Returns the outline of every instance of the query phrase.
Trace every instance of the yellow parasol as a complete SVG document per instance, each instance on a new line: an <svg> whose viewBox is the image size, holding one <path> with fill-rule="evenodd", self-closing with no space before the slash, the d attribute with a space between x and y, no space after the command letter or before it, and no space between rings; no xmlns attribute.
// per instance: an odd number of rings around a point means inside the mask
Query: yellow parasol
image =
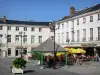
<svg viewBox="0 0 100 75"><path fill-rule="evenodd" d="M68 52L69 54L82 53L86 53L86 51L80 48L77 49L73 48L65 48Z"/></svg>
<svg viewBox="0 0 100 75"><path fill-rule="evenodd" d="M86 51L84 49L78 48L76 52L79 53L86 53Z"/></svg>
<svg viewBox="0 0 100 75"><path fill-rule="evenodd" d="M64 55L66 53L62 52L58 52L57 51L56 56Z"/></svg>

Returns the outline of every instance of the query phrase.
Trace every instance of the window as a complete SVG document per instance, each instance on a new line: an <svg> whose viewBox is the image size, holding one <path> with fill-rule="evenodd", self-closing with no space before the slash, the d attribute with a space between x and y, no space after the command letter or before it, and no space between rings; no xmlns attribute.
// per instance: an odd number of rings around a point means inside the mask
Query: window
<svg viewBox="0 0 100 75"><path fill-rule="evenodd" d="M23 54L26 55L27 53L27 48L23 48Z"/></svg>
<svg viewBox="0 0 100 75"><path fill-rule="evenodd" d="M42 32L42 28L39 28L39 32Z"/></svg>
<svg viewBox="0 0 100 75"><path fill-rule="evenodd" d="M90 16L90 22L93 22L93 16Z"/></svg>
<svg viewBox="0 0 100 75"><path fill-rule="evenodd" d="M27 35L24 35L23 38L23 43L27 43Z"/></svg>
<svg viewBox="0 0 100 75"><path fill-rule="evenodd" d="M86 18L83 18L83 23L86 23Z"/></svg>
<svg viewBox="0 0 100 75"><path fill-rule="evenodd" d="M22 48L18 47L15 49L15 56L16 56L20 55L21 49Z"/></svg>
<svg viewBox="0 0 100 75"><path fill-rule="evenodd" d="M16 35L15 38L15 42L18 43L19 41L19 35Z"/></svg>
<svg viewBox="0 0 100 75"><path fill-rule="evenodd" d="M27 31L27 27L24 27L24 31Z"/></svg>
<svg viewBox="0 0 100 75"><path fill-rule="evenodd" d="M82 41L86 41L86 29L83 29L83 37Z"/></svg>
<svg viewBox="0 0 100 75"><path fill-rule="evenodd" d="M62 24L62 29L64 29L64 24Z"/></svg>
<svg viewBox="0 0 100 75"><path fill-rule="evenodd" d="M16 31L19 31L19 27L16 27Z"/></svg>
<svg viewBox="0 0 100 75"><path fill-rule="evenodd" d="M11 42L11 35L7 35L7 42Z"/></svg>
<svg viewBox="0 0 100 75"><path fill-rule="evenodd" d="M42 43L42 36L39 36L39 43Z"/></svg>
<svg viewBox="0 0 100 75"><path fill-rule="evenodd" d="M77 19L77 25L79 25L79 19Z"/></svg>
<svg viewBox="0 0 100 75"><path fill-rule="evenodd" d="M77 31L77 40L79 43L80 39L80 35L79 37L80 33L78 29Z"/></svg>
<svg viewBox="0 0 100 75"><path fill-rule="evenodd" d="M8 48L8 56L11 56L11 48Z"/></svg>
<svg viewBox="0 0 100 75"><path fill-rule="evenodd" d="M66 28L69 28L68 21L66 26L68 27Z"/></svg>
<svg viewBox="0 0 100 75"><path fill-rule="evenodd" d="M35 43L35 36L31 36L31 43Z"/></svg>
<svg viewBox="0 0 100 75"><path fill-rule="evenodd" d="M11 26L9 26L8 25L7 30L11 30Z"/></svg>
<svg viewBox="0 0 100 75"><path fill-rule="evenodd" d="M71 41L69 39L69 32L66 32L66 42L67 42Z"/></svg>
<svg viewBox="0 0 100 75"><path fill-rule="evenodd" d="M51 39L54 40L54 36L51 36Z"/></svg>
<svg viewBox="0 0 100 75"><path fill-rule="evenodd" d="M74 42L74 31L71 31L72 39L71 41Z"/></svg>
<svg viewBox="0 0 100 75"><path fill-rule="evenodd" d="M62 33L62 43L64 43L64 33Z"/></svg>
<svg viewBox="0 0 100 75"><path fill-rule="evenodd" d="M100 40L100 27L98 27L98 40Z"/></svg>
<svg viewBox="0 0 100 75"><path fill-rule="evenodd" d="M35 31L35 28L33 27L32 26L31 31Z"/></svg>
<svg viewBox="0 0 100 75"><path fill-rule="evenodd" d="M93 28L90 28L90 39L92 42L93 38Z"/></svg>
<svg viewBox="0 0 100 75"><path fill-rule="evenodd" d="M58 41L60 44L60 33L58 33Z"/></svg>
<svg viewBox="0 0 100 75"><path fill-rule="evenodd" d="M2 36L4 35L0 34L0 38L4 37Z"/></svg>
<svg viewBox="0 0 100 75"><path fill-rule="evenodd" d="M100 14L98 14L98 20L100 20Z"/></svg>
<svg viewBox="0 0 100 75"><path fill-rule="evenodd" d="M3 30L3 26L0 26L0 30Z"/></svg>

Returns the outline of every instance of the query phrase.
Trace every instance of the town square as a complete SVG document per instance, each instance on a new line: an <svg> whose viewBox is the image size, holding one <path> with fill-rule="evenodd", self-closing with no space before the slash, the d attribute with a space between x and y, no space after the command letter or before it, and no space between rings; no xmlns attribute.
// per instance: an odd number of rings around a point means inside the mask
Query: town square
<svg viewBox="0 0 100 75"><path fill-rule="evenodd" d="M15 75L13 74L22 75L20 74L27 75L100 75L100 1L98 0L86 0L82 1L78 0L30 0L8 0L10 1L4 0L0 0L0 11L1 9L0 16L0 75Z"/></svg>

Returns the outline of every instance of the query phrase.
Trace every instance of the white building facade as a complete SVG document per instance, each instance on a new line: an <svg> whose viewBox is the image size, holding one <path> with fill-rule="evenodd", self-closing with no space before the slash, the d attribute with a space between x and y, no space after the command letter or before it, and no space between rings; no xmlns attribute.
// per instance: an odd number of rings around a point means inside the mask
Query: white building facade
<svg viewBox="0 0 100 75"><path fill-rule="evenodd" d="M0 45L1 43L0 48L0 56L3 57L19 57L21 54L20 55L21 49L22 46L23 55L30 55L30 53L27 53L27 52L32 50L40 44L48 39L48 38L53 37L53 35L50 29L49 28L49 22L38 22L22 21L6 20L6 19L5 15L3 19L0 19L1 20L0 23ZM22 35L22 39L21 37Z"/></svg>
<svg viewBox="0 0 100 75"><path fill-rule="evenodd" d="M59 28L56 31L56 42L60 44L64 47L66 46L66 47L70 46L71 47L82 47L88 50L86 51L88 52L94 52L97 48L98 52L99 53L100 53L99 48L100 50L100 4L93 6L89 8L86 8L80 11L78 11L76 12L74 7L71 7L70 10L70 16L67 16L62 19L58 21L57 20L56 27L57 28ZM92 53L90 54L93 55Z"/></svg>

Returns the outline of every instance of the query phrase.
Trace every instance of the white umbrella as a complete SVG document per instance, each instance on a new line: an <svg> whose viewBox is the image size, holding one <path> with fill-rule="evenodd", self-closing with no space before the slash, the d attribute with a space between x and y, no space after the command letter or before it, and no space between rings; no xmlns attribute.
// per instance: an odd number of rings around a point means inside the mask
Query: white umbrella
<svg viewBox="0 0 100 75"><path fill-rule="evenodd" d="M54 54L50 53L45 53L44 56L49 56L47 55L54 56Z"/></svg>

